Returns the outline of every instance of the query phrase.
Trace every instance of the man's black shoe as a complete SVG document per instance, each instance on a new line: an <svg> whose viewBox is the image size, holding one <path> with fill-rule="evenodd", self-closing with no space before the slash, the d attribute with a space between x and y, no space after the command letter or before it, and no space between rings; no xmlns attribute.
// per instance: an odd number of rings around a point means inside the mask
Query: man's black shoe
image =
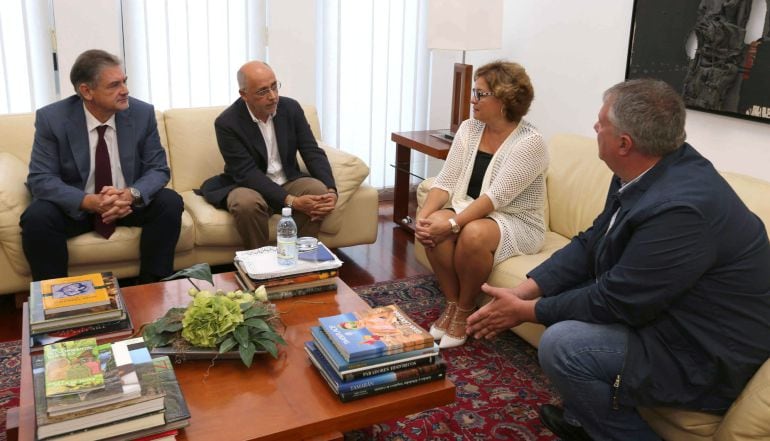
<svg viewBox="0 0 770 441"><path fill-rule="evenodd" d="M545 426L552 432L564 441L591 441L591 439L582 427L573 425L564 420L564 410L556 406L547 404L540 407L540 419Z"/></svg>

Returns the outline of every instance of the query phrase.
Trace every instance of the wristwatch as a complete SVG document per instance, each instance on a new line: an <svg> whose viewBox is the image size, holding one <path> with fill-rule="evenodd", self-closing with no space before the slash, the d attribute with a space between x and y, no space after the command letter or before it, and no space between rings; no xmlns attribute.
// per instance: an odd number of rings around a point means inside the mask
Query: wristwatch
<svg viewBox="0 0 770 441"><path fill-rule="evenodd" d="M461 229L459 225L454 218L449 218L448 220L451 226L451 231L453 234L457 234L459 233Z"/></svg>
<svg viewBox="0 0 770 441"><path fill-rule="evenodd" d="M132 204L133 205L139 207L143 205L142 201L141 192L137 189L133 187L129 187L129 190L133 199Z"/></svg>

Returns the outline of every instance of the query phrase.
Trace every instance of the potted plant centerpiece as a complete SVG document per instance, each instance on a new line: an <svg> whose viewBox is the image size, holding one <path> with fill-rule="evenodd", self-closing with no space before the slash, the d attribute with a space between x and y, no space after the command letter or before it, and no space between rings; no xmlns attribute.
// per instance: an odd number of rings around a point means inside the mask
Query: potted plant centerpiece
<svg viewBox="0 0 770 441"><path fill-rule="evenodd" d="M212 358L236 351L245 365L250 368L255 354L266 352L277 358L278 352L277 344L287 344L272 326L279 321L273 304L268 302L264 287L260 286L253 292L213 290L202 290L190 279L205 280L213 287L213 280L210 266L206 264L198 264L180 271L163 280L169 280L184 277L193 285L188 292L192 298L188 306L169 309L165 315L143 328L142 334L150 349L172 347L174 353L184 358L186 353L210 353Z"/></svg>

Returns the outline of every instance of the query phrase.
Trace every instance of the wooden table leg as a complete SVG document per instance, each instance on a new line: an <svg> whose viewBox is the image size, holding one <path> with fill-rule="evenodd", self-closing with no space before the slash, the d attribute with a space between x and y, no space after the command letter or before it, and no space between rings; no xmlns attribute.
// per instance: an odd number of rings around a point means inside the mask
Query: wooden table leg
<svg viewBox="0 0 770 441"><path fill-rule="evenodd" d="M410 182L411 149L401 144L396 144L396 157L395 172L394 193L393 216L393 221L410 233L414 233L414 228L413 221L409 215L408 211L409 207Z"/></svg>

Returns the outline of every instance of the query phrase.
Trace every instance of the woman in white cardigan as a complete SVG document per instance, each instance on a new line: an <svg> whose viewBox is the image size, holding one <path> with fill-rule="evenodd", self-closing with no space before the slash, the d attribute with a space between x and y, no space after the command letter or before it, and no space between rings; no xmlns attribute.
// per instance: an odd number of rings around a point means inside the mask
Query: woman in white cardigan
<svg viewBox="0 0 770 441"><path fill-rule="evenodd" d="M472 93L473 118L463 122L457 132L445 164L435 181L417 218L415 236L424 246L440 287L446 298L446 307L429 331L443 348L459 346L466 341L466 319L473 312L480 289L495 265L514 255L536 253L541 249L544 239L545 174L549 161L547 149L542 137L533 126L522 118L527 112L534 96L533 87L523 67L515 63L497 61L480 67L474 76L475 84Z"/></svg>

